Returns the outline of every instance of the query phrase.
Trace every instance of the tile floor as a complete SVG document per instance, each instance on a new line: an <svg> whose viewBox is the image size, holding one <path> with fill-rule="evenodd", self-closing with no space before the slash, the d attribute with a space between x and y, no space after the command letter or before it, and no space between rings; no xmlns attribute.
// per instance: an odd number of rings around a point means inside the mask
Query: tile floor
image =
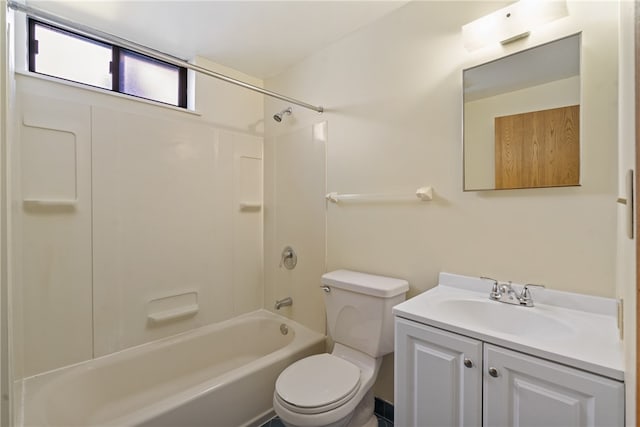
<svg viewBox="0 0 640 427"><path fill-rule="evenodd" d="M375 400L375 413L378 418L378 427L393 427L394 413L394 406L390 403L376 397ZM261 427L284 427L284 426L280 419L277 416L263 424Z"/></svg>
<svg viewBox="0 0 640 427"><path fill-rule="evenodd" d="M284 426L281 421L278 417L276 417L272 419L263 424L261 427L284 427ZM393 427L393 423L390 421L380 416L378 416L378 427Z"/></svg>

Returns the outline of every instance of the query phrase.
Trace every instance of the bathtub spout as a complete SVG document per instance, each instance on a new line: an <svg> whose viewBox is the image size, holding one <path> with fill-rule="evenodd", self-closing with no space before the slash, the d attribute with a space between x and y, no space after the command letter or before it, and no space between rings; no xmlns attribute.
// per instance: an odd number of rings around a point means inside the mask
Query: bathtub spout
<svg viewBox="0 0 640 427"><path fill-rule="evenodd" d="M291 306L293 303L293 301L291 297L287 297L285 298L280 300L276 300L275 307L276 310L279 310L281 307L286 306Z"/></svg>

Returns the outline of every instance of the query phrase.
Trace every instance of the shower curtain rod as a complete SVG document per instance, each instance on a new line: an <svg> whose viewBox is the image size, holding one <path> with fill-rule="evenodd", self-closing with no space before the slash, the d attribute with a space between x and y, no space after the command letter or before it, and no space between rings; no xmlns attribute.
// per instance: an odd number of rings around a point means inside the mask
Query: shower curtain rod
<svg viewBox="0 0 640 427"><path fill-rule="evenodd" d="M26 5L14 0L10 0L6 2L9 8L29 15L47 22L98 40L114 44L171 64L176 66L183 67L214 78L284 101L321 113L324 111L323 106L317 106L283 95L259 87L191 63L148 47L139 44L99 30L94 29L47 12Z"/></svg>

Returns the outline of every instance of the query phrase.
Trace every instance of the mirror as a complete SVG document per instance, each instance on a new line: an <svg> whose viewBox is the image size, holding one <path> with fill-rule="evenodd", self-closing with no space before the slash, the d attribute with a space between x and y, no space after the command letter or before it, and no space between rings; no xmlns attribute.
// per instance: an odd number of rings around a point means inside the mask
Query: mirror
<svg viewBox="0 0 640 427"><path fill-rule="evenodd" d="M464 191L570 186L580 185L580 58L581 35L577 34L501 58L463 71L464 175Z"/></svg>

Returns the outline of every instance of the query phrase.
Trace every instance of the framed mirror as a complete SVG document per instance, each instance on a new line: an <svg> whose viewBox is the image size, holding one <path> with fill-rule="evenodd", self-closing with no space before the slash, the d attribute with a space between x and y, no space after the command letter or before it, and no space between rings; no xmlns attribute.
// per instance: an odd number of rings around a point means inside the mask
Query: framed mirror
<svg viewBox="0 0 640 427"><path fill-rule="evenodd" d="M464 171L463 182L465 191L573 186L580 186L580 67L581 35L577 34L504 57L463 71L463 133Z"/></svg>

